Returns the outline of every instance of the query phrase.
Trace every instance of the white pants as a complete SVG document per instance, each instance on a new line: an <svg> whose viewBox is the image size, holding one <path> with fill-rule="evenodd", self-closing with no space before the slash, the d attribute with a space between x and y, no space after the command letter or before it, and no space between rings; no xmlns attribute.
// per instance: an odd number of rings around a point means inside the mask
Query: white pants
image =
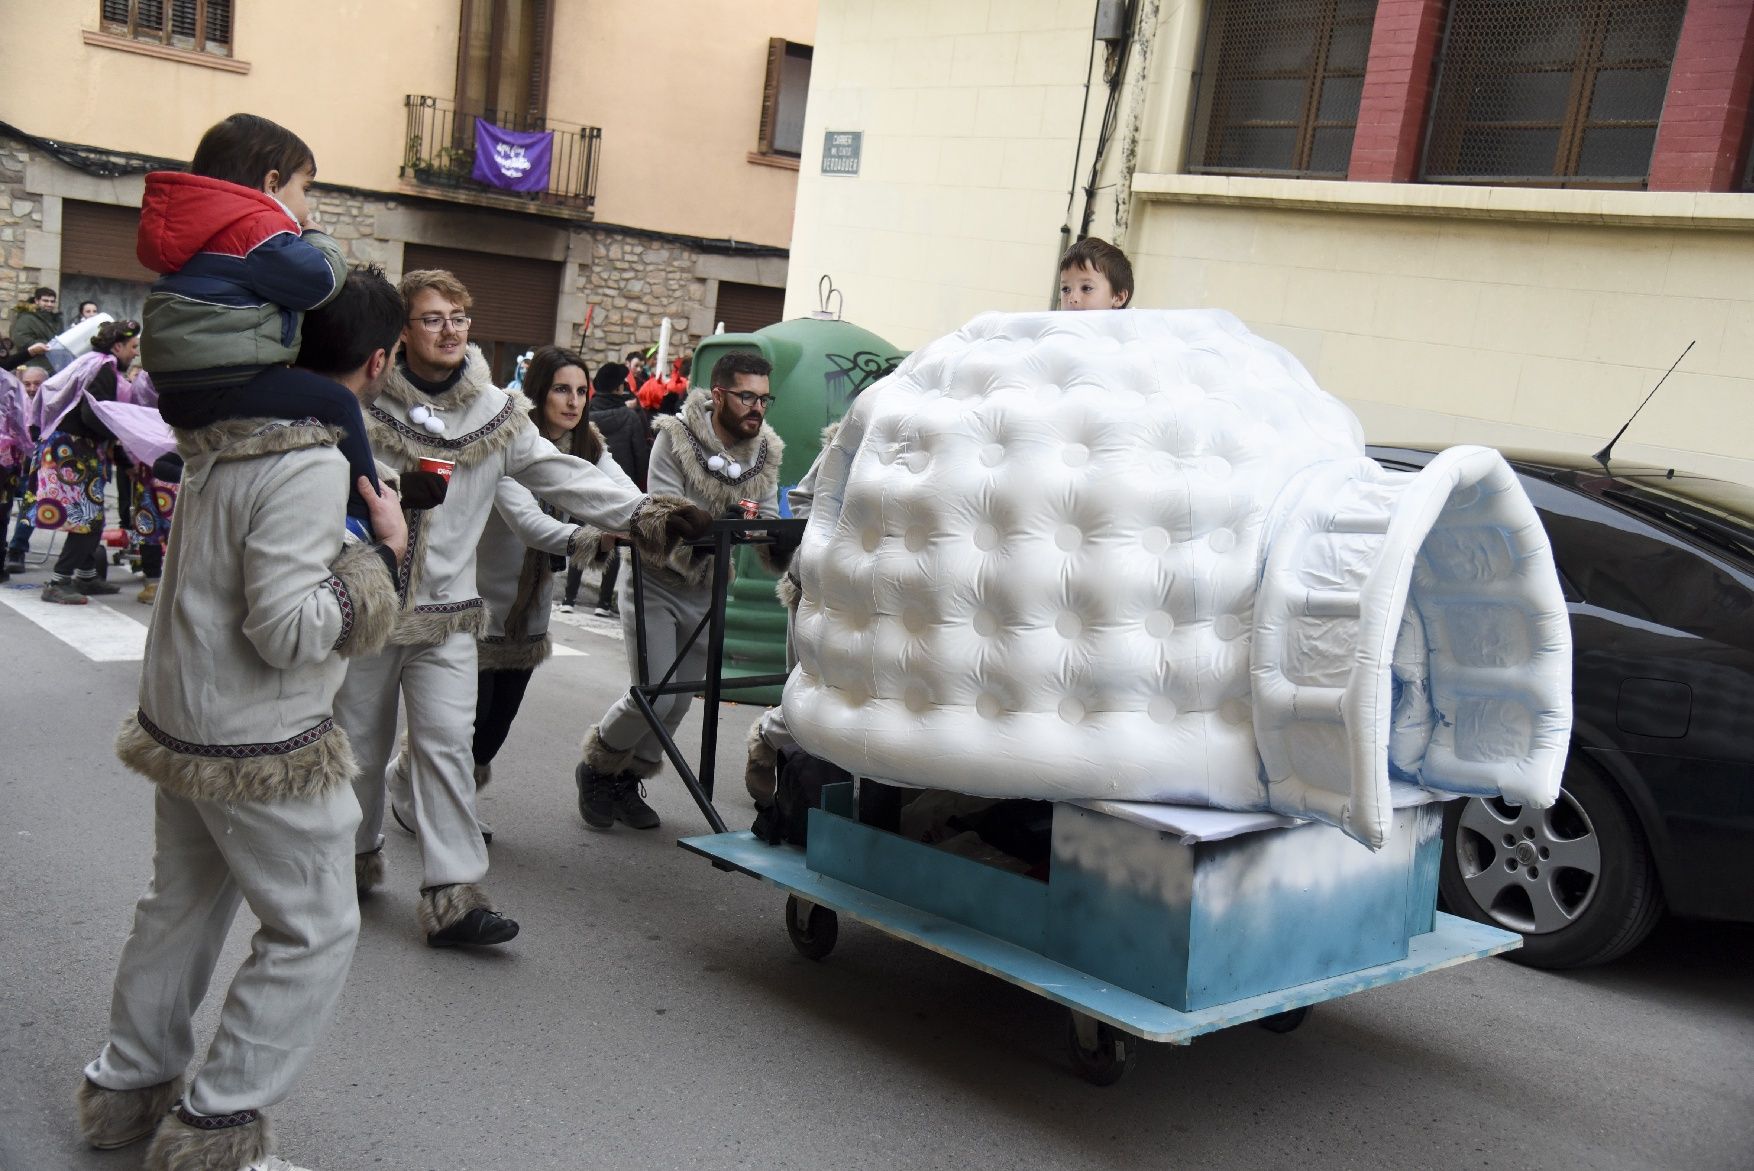
<svg viewBox="0 0 1754 1171"><path fill-rule="evenodd" d="M377 655L353 660L336 701L335 718L351 738L360 769L354 784L362 816L355 848L361 854L378 849L385 808L385 768L395 748L398 699L406 703L411 794L399 795L405 808L412 808L423 865L422 888L481 881L488 869L488 857L476 814L472 740L478 689L476 643L473 635L455 632L435 647L389 647Z"/></svg>
<svg viewBox="0 0 1754 1171"><path fill-rule="evenodd" d="M672 591L646 576L643 583L645 628L650 684L660 683L676 657L678 648L707 614L711 592L705 588L684 592ZM605 745L617 753L631 750L636 759L649 767L641 773L655 773L663 760L662 745L630 695L625 695L605 713L597 728ZM631 571L621 577L618 593L630 684L638 681L638 647L632 591ZM657 697L652 705L664 727L673 736L691 704L692 695L683 693ZM672 676L671 682L700 679L705 675L707 664L707 633L704 629Z"/></svg>
<svg viewBox="0 0 1754 1171"><path fill-rule="evenodd" d="M187 1101L198 1113L216 1115L269 1107L286 1098L333 1016L353 955L360 925L351 846L361 813L350 787L338 784L325 796L302 801L219 804L186 800L159 790L156 799L154 868L149 890L139 902L115 978L108 1041L85 1075L99 1087L121 1091L142 1089L182 1076L194 1052L191 1017L203 998L241 898L260 921L249 956L232 980L208 1055L186 1092Z"/></svg>

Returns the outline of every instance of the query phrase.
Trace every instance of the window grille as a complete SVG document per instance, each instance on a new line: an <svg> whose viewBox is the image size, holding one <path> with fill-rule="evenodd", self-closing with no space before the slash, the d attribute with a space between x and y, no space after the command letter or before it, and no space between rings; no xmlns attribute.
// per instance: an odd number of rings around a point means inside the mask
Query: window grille
<svg viewBox="0 0 1754 1171"><path fill-rule="evenodd" d="M175 48L226 55L231 53L233 16L231 0L100 0L101 25L104 31Z"/></svg>
<svg viewBox="0 0 1754 1171"><path fill-rule="evenodd" d="M1424 179L1433 181L1556 186L1645 187L1686 0L1452 0L1427 139Z"/></svg>
<svg viewBox="0 0 1754 1171"><path fill-rule="evenodd" d="M1377 0L1214 0L1209 4L1189 171L1343 179L1348 172Z"/></svg>

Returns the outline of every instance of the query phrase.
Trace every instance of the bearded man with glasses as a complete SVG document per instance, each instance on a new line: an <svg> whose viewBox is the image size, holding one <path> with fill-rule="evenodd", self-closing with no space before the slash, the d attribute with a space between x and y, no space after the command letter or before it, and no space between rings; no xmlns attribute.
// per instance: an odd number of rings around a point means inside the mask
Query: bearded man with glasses
<svg viewBox="0 0 1754 1171"><path fill-rule="evenodd" d="M783 441L764 420L772 403L770 362L754 353L729 353L713 366L709 390L695 389L678 415L658 417L648 470L648 490L683 497L713 516L742 515L742 501L756 501L761 517L778 517L778 489ZM643 799L643 781L662 769L662 745L629 695L623 697L587 732L575 773L581 817L593 829L608 830L618 821L638 829L657 828L660 817ZM683 546L660 560L643 555L644 625L648 661L655 676L668 671L683 641L700 625L711 602L712 561ZM621 575L620 610L631 679L638 675L638 644L630 574ZM692 701L687 694L655 698L653 707L672 737ZM704 639L697 639L676 669L676 679L701 678L706 668L707 650ZM758 553L771 570L780 572L791 549L759 544Z"/></svg>

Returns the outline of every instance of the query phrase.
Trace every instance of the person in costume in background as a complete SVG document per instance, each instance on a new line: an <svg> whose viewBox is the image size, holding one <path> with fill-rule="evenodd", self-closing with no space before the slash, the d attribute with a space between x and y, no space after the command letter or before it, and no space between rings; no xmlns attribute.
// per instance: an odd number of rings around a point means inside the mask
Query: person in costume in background
<svg viewBox="0 0 1754 1171"><path fill-rule="evenodd" d="M650 448L646 415L636 404L626 385L627 368L619 363L607 363L600 367L592 380L593 392L587 406L587 414L620 471L643 490L646 480ZM619 614L614 592L620 563L619 555L612 555L602 567L595 613L597 617L612 618ZM575 561L567 570L561 612L570 613L575 608L584 569Z"/></svg>
<svg viewBox="0 0 1754 1171"><path fill-rule="evenodd" d="M91 596L119 593L119 588L100 579L97 566L101 558L107 469L105 450L116 438L92 408L92 400L116 402L124 371L139 352L141 327L134 321L104 323L92 338L92 353L101 360L74 364L46 383L37 397L37 416L42 437L36 452L36 476L26 500L26 512L34 528L63 531L67 536L50 580L42 588L44 602L83 606Z"/></svg>
<svg viewBox="0 0 1754 1171"><path fill-rule="evenodd" d="M777 517L782 440L764 420L774 398L769 388L770 364L759 355L731 352L715 363L710 391L695 390L680 415L660 417L648 471L648 487L654 491L683 496L713 516L743 515L742 500L755 501L760 516ZM656 775L663 763L662 744L631 697L623 695L586 734L575 775L581 816L592 829L611 829L617 821L637 829L657 828L660 816L643 800L643 781ZM664 560L642 559L644 594L644 639L653 678L664 675L711 605L712 560L683 547ZM629 575L621 580L621 617L630 677L637 679L639 637ZM667 695L652 701L659 719L673 735L692 701L689 695ZM707 647L699 637L690 644L673 677L680 680L700 678L706 669ZM762 560L777 573L792 550L765 543L756 547Z"/></svg>

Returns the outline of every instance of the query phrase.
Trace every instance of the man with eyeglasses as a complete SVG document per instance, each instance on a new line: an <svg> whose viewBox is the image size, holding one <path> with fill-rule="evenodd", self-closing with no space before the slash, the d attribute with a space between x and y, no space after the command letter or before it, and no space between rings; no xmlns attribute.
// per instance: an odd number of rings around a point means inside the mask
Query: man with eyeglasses
<svg viewBox="0 0 1754 1171"><path fill-rule="evenodd" d="M694 389L678 415L659 417L648 468L648 490L683 497L713 516L742 515L742 501L756 501L761 516L777 517L782 440L764 420L774 399L770 387L771 364L757 354L731 352L714 363L709 390ZM661 743L629 696L624 696L587 732L575 774L581 815L591 829L610 830L617 821L637 829L657 828L660 817L643 799L643 781L662 769ZM682 643L700 626L710 604L712 561L683 546L661 560L642 554L645 635L648 662L655 675L668 671ZM621 575L620 608L630 676L638 678L638 646L630 574ZM692 701L689 695L670 695L652 701L666 729L673 735ZM675 679L701 678L708 655L704 639L697 639L676 669ZM771 569L790 551L763 544L756 549Z"/></svg>
<svg viewBox="0 0 1754 1171"><path fill-rule="evenodd" d="M669 558L682 540L706 533L712 517L675 495L648 497L583 460L562 453L536 431L527 399L494 386L485 358L468 342L470 293L453 274L439 269L407 272L400 289L408 308L399 360L365 418L375 458L398 474L409 527L408 550L398 567L397 586L406 606L384 651L352 662L334 711L360 764L356 789L363 817L356 843L356 884L362 894L383 882L382 827L386 791L419 840L422 860L418 919L429 946L488 946L506 943L518 933L518 923L495 910L481 885L489 865L476 807L476 781L471 739L477 701L477 636L486 630L487 612L476 586L476 553L502 478L516 480L539 498L604 532L628 533L650 557ZM407 713L407 746L392 764L399 700Z"/></svg>

